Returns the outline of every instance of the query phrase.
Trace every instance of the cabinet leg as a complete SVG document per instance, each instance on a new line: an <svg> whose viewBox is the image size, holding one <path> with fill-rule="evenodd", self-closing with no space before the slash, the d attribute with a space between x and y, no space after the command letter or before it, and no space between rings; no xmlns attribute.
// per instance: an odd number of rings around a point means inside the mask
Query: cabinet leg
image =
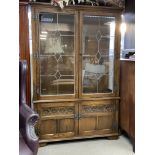
<svg viewBox="0 0 155 155"><path fill-rule="evenodd" d="M133 145L133 151L135 154L135 142Z"/></svg>
<svg viewBox="0 0 155 155"><path fill-rule="evenodd" d="M135 138L131 138L131 140L133 148L133 152L135 152Z"/></svg>
<svg viewBox="0 0 155 155"><path fill-rule="evenodd" d="M118 136L111 136L106 138L108 138L108 140L116 140L120 137Z"/></svg>
<svg viewBox="0 0 155 155"><path fill-rule="evenodd" d="M46 141L45 143L39 143L39 146L42 147L46 146L47 145Z"/></svg>

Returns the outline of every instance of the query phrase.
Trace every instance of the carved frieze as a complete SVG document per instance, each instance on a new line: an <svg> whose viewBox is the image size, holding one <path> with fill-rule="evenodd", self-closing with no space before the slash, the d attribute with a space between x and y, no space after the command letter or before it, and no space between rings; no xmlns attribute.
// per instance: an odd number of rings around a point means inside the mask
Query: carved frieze
<svg viewBox="0 0 155 155"><path fill-rule="evenodd" d="M82 110L84 113L88 113L103 112L114 112L115 111L115 107L114 104L107 104L105 105L95 105L91 106L87 105L82 106Z"/></svg>
<svg viewBox="0 0 155 155"><path fill-rule="evenodd" d="M73 107L52 107L44 109L42 111L42 116L54 115L67 114L74 114L74 112L75 108Z"/></svg>

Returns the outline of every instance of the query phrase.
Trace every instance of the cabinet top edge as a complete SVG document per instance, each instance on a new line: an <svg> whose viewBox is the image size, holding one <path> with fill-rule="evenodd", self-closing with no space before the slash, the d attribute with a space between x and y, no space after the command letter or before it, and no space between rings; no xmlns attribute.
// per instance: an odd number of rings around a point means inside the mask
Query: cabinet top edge
<svg viewBox="0 0 155 155"><path fill-rule="evenodd" d="M135 62L135 59L125 59L121 58L120 61L133 62Z"/></svg>
<svg viewBox="0 0 155 155"><path fill-rule="evenodd" d="M113 7L99 6L82 5L69 5L64 7L64 9L61 9L61 8L57 6L53 6L49 3L45 3L37 2L33 3L35 2L29 2L30 5L36 7L34 6L38 7L36 6L40 7L42 6L46 7L50 8L48 7L53 8L57 8L61 10L69 9L82 10L80 11L85 10L97 10L95 9L100 10L113 11L111 10L115 11L114 10L119 12L123 12L124 8L118 7Z"/></svg>
<svg viewBox="0 0 155 155"><path fill-rule="evenodd" d="M28 3L30 2L19 2L19 6L26 5L30 4Z"/></svg>

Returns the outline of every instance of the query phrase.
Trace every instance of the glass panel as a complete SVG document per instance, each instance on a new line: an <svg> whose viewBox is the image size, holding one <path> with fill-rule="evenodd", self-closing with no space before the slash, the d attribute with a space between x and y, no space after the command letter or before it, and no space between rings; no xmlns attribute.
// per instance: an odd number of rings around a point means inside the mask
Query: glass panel
<svg viewBox="0 0 155 155"><path fill-rule="evenodd" d="M114 45L115 25L115 18L113 17L99 16L85 16L83 17L83 21L82 52L82 79L83 93L111 93L113 90L113 79L114 53Z"/></svg>
<svg viewBox="0 0 155 155"><path fill-rule="evenodd" d="M40 67L40 94L43 95L53 95L70 94L74 94L75 77L74 68L75 62L74 41L74 15L61 14L55 13L41 13L39 17L40 23L40 49L39 53Z"/></svg>

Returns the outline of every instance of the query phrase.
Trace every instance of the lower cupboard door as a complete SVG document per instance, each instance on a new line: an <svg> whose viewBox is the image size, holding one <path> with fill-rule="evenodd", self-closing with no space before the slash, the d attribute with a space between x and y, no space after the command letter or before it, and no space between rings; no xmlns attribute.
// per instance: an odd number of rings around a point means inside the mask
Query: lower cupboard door
<svg viewBox="0 0 155 155"><path fill-rule="evenodd" d="M116 112L115 111L115 103L111 103L107 104L101 102L97 103L85 103L85 102L80 105L80 112L79 117L80 115L79 122L79 134L82 136L88 136L103 135L103 136L107 134L107 135L116 133L118 129L118 125L117 120L118 117Z"/></svg>
<svg viewBox="0 0 155 155"><path fill-rule="evenodd" d="M38 105L38 112L40 115L40 119L38 123L38 131L40 140L46 140L46 139L51 141L55 139L60 139L73 137L77 135L78 125L78 120L75 119L75 115L77 114L78 108L77 104L71 102L67 103L65 102L63 103L46 103Z"/></svg>
<svg viewBox="0 0 155 155"><path fill-rule="evenodd" d="M79 124L79 131L80 135L90 136L93 135L100 135L109 134L113 132L112 130L113 126L113 115L108 115L106 116L82 116L84 117L80 119Z"/></svg>
<svg viewBox="0 0 155 155"><path fill-rule="evenodd" d="M56 139L63 138L72 137L76 135L76 128L75 130L76 123L74 119L75 118L54 118L56 119L51 119L43 120L39 123L41 123L40 126L40 138L43 139Z"/></svg>

